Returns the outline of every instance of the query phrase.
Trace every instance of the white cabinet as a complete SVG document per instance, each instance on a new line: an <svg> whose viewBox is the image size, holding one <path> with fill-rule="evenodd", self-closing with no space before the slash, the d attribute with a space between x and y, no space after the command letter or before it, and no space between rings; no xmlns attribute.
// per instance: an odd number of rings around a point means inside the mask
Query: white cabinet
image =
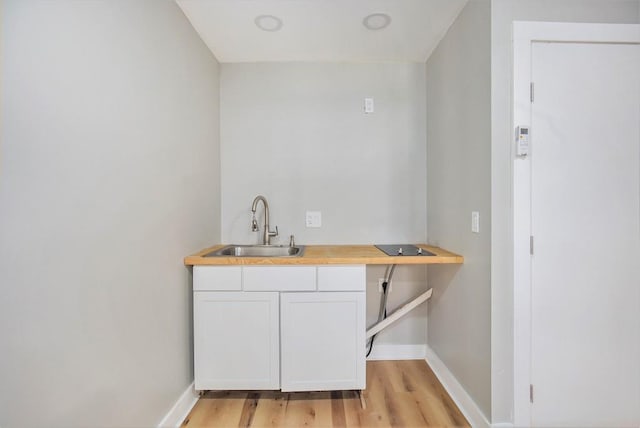
<svg viewBox="0 0 640 428"><path fill-rule="evenodd" d="M254 292L256 293L194 291L194 370L196 390L279 389L279 297L277 292Z"/></svg>
<svg viewBox="0 0 640 428"><path fill-rule="evenodd" d="M283 391L306 391L356 389L365 389L365 308L366 304L364 292L318 292L314 293L281 293L281 387Z"/></svg>
<svg viewBox="0 0 640 428"><path fill-rule="evenodd" d="M365 291L366 281L365 265L352 266L194 266L194 369L196 390L240 390L282 389L286 391L305 391L351 389L365 389Z"/></svg>

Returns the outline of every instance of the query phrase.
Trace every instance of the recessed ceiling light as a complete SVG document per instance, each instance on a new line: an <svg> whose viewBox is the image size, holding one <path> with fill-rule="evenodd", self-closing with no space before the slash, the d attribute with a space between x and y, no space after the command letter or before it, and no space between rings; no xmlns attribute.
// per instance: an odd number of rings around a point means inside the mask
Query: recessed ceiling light
<svg viewBox="0 0 640 428"><path fill-rule="evenodd" d="M367 16L363 19L363 24L367 29L372 30L378 30L386 28L391 22L391 18L389 15L382 13L375 13Z"/></svg>
<svg viewBox="0 0 640 428"><path fill-rule="evenodd" d="M274 32L279 30L282 28L283 24L282 20L276 16L270 15L258 15L254 21L257 27L264 31Z"/></svg>

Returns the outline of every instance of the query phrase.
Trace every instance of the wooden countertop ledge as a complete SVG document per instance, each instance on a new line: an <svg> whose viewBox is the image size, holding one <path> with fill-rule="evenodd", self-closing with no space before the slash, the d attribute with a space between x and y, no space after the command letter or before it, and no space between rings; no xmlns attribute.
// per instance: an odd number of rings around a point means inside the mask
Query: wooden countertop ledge
<svg viewBox="0 0 640 428"><path fill-rule="evenodd" d="M434 254L434 256L388 256L373 245L307 245L302 256L298 257L205 257L202 256L226 245L216 245L202 250L184 258L184 264L188 266L201 265L312 265L335 264L364 264L371 265L410 264L462 264L464 260L463 256L448 251L441 248L422 244L414 244Z"/></svg>

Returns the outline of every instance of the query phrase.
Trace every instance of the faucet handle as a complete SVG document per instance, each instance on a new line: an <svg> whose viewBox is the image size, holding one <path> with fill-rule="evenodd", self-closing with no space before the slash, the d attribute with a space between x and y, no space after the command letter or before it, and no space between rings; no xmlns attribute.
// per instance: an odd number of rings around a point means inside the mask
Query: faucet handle
<svg viewBox="0 0 640 428"><path fill-rule="evenodd" d="M279 232L278 231L278 227L276 224L275 228L275 232L271 231L268 231L269 236L275 237L278 236Z"/></svg>

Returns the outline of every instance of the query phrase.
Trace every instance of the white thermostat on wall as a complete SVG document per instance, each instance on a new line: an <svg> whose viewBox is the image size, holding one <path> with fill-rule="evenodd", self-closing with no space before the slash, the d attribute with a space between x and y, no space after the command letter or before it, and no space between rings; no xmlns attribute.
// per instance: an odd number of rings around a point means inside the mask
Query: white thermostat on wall
<svg viewBox="0 0 640 428"><path fill-rule="evenodd" d="M516 130L516 156L526 157L529 153L529 137L530 139L529 127L525 126L518 126Z"/></svg>

